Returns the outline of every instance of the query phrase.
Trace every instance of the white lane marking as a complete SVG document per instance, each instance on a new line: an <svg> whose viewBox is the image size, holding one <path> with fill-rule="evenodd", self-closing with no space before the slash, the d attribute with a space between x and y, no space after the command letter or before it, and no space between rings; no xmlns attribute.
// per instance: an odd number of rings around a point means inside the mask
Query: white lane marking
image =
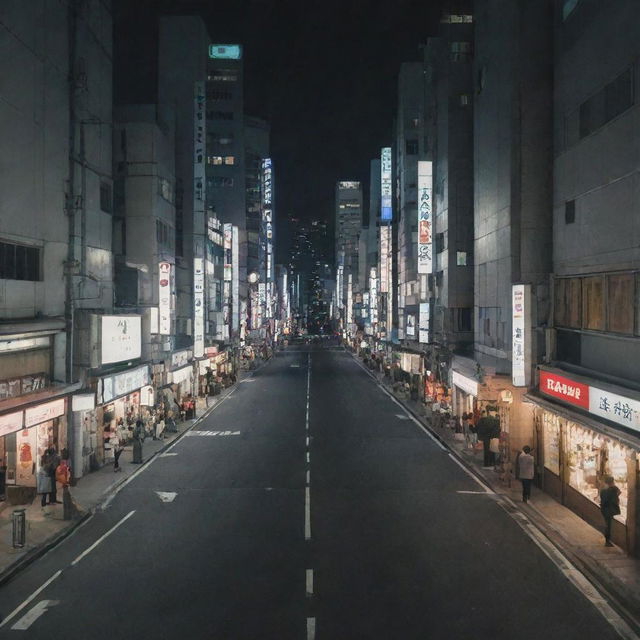
<svg viewBox="0 0 640 640"><path fill-rule="evenodd" d="M308 450L306 453L306 462L309 463L310 463L310 454Z"/></svg>
<svg viewBox="0 0 640 640"><path fill-rule="evenodd" d="M314 591L314 573L313 569L306 569L306 593L307 597L312 596Z"/></svg>
<svg viewBox="0 0 640 640"><path fill-rule="evenodd" d="M48 586L56 579L61 575L62 571L63 570L59 570L50 577L44 584L35 591L7 616L4 619L0 624L0 628L4 626L9 622L23 609L31 602Z"/></svg>
<svg viewBox="0 0 640 640"><path fill-rule="evenodd" d="M252 378L247 378L240 381L241 385L243 383L248 383L255 382L256 380L255 378L251 377Z"/></svg>
<svg viewBox="0 0 640 640"><path fill-rule="evenodd" d="M418 420L394 397L392 393L387 390L377 379L377 378L360 363L357 361L356 357L352 355L354 362L368 375L373 378L378 387L388 396L390 397L393 402L397 404L400 408L408 417L408 419L412 420L428 437L433 440L438 447L444 451L449 451L446 447Z"/></svg>
<svg viewBox="0 0 640 640"><path fill-rule="evenodd" d="M167 502L171 502L176 498L177 494L176 492L166 492L156 491L156 493L162 502L167 503Z"/></svg>
<svg viewBox="0 0 640 640"><path fill-rule="evenodd" d="M620 637L626 640L638 640L638 637L622 617L617 614L598 591L588 580L582 572L578 570L566 556L538 529L528 519L525 515L518 511L512 512L506 507L508 503L512 509L518 509L509 497L505 497L497 502L506 512L554 564L566 578L586 599L592 603L609 624L613 627Z"/></svg>
<svg viewBox="0 0 640 640"><path fill-rule="evenodd" d="M197 430L193 430L186 433L184 437L193 437L197 436L210 437L219 437L236 436L242 433L239 431L217 431Z"/></svg>
<svg viewBox="0 0 640 640"><path fill-rule="evenodd" d="M307 640L315 640L316 620L315 618L307 618Z"/></svg>
<svg viewBox="0 0 640 640"><path fill-rule="evenodd" d="M175 453L163 453L159 455L161 456L159 457L169 457L176 456L179 454Z"/></svg>
<svg viewBox="0 0 640 640"><path fill-rule="evenodd" d="M306 438L306 446L308 449L309 445L309 442L310 440L308 435Z"/></svg>
<svg viewBox="0 0 640 640"><path fill-rule="evenodd" d="M307 470L306 473L306 485L309 486L310 484L310 470Z"/></svg>
<svg viewBox="0 0 640 640"><path fill-rule="evenodd" d="M309 540L311 537L311 529L310 506L310 489L307 485L305 488L305 540Z"/></svg>
<svg viewBox="0 0 640 640"><path fill-rule="evenodd" d="M42 600L37 604L11 627L12 630L26 630L41 616L46 612L49 607L56 606L60 602L57 600Z"/></svg>
<svg viewBox="0 0 640 640"><path fill-rule="evenodd" d="M485 491L472 491L458 490L460 491L456 491L456 493L461 494L482 495L491 495L491 494Z"/></svg>
<svg viewBox="0 0 640 640"><path fill-rule="evenodd" d="M119 527L128 519L136 513L134 509L125 516L115 525L76 558L72 561L71 566L75 566L79 561L87 555L112 533Z"/></svg>
<svg viewBox="0 0 640 640"><path fill-rule="evenodd" d="M489 486L484 483L478 478L467 468L451 453L449 453L449 457L471 478L480 486L484 489L485 493L493 494L494 492Z"/></svg>
<svg viewBox="0 0 640 640"><path fill-rule="evenodd" d="M292 364L291 363L290 368L300 368L300 365L298 364Z"/></svg>
<svg viewBox="0 0 640 640"><path fill-rule="evenodd" d="M395 414L396 417L401 420L407 420L409 419L406 415L400 414Z"/></svg>
<svg viewBox="0 0 640 640"><path fill-rule="evenodd" d="M158 456L154 456L133 473L108 496L97 508L105 510L115 498L117 494L131 482L140 474L151 466L158 458ZM214 411L224 402L233 395L238 387L234 387L234 389L214 405L206 414L207 418ZM178 436L167 448L165 453L169 452L180 443L182 437ZM202 416L198 421L203 419L205 416Z"/></svg>

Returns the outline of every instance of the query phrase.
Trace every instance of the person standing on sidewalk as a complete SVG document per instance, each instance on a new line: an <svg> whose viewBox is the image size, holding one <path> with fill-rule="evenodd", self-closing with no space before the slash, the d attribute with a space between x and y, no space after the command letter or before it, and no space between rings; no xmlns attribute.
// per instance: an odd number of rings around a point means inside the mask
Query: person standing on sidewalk
<svg viewBox="0 0 640 640"><path fill-rule="evenodd" d="M525 504L530 499L531 493L531 487L535 472L534 459L530 453L532 449L528 446L524 446L518 456L516 463L516 475L520 480L522 484L522 500Z"/></svg>
<svg viewBox="0 0 640 640"><path fill-rule="evenodd" d="M490 468L494 466L495 460L495 455L490 449L491 438L495 438L496 428L499 436L499 422L496 418L489 416L485 410L483 410L482 415L476 426L476 431L478 438L483 444L483 451L484 455L483 464L483 468Z"/></svg>
<svg viewBox="0 0 640 640"><path fill-rule="evenodd" d="M600 492L601 512L605 522L605 529L604 533L605 539L605 546L612 547L611 539L611 529L614 516L620 514L620 508L619 501L620 489L616 486L612 475L605 477L605 486Z"/></svg>

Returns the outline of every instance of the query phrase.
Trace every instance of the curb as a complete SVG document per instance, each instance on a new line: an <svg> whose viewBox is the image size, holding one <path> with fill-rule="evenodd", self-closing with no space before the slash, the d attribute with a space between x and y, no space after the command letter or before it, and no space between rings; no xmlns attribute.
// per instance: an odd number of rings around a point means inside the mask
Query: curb
<svg viewBox="0 0 640 640"><path fill-rule="evenodd" d="M640 611L640 599L634 599L625 589L621 589L618 581L612 578L598 566L597 561L583 557L567 543L563 536L550 525L544 516L533 506L524 511L518 503L513 503L516 510L525 515L540 531L550 542L553 546L563 553L572 564L604 595L614 604L617 611L636 632L640 632L640 623L633 611ZM482 474L444 440L439 433L435 432L418 413L393 394L376 375L365 367L358 359L356 354L350 353L357 364L387 393L395 400L423 426L429 433L435 439L471 473L479 480L488 485L496 495L510 499L509 495L502 491L501 485L495 486L495 479L486 477Z"/></svg>

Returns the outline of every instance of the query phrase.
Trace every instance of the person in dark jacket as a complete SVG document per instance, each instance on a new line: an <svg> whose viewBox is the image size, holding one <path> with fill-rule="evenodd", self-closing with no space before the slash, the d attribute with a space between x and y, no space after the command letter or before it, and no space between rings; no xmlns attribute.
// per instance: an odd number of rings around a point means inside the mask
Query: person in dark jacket
<svg viewBox="0 0 640 640"><path fill-rule="evenodd" d="M605 546L612 547L611 539L611 529L614 516L620 514L620 507L619 503L620 489L615 485L613 476L607 476L605 479L605 487L600 492L601 512L605 522L605 529L604 533L605 539Z"/></svg>
<svg viewBox="0 0 640 640"><path fill-rule="evenodd" d="M485 468L493 467L495 463L495 455L490 449L490 442L492 438L499 437L500 431L499 419L488 415L486 411L482 411L482 416L478 421L476 427L476 431L478 438L483 444L483 451L484 455L483 466Z"/></svg>

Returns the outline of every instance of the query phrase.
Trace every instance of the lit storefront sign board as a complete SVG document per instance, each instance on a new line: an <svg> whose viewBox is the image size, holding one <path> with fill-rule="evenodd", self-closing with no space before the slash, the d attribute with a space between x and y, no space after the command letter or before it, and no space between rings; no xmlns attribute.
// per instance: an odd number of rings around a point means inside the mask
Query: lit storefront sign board
<svg viewBox="0 0 640 640"><path fill-rule="evenodd" d="M360 182L358 181L340 181L338 184L340 190L359 190L360 188Z"/></svg>
<svg viewBox="0 0 640 640"><path fill-rule="evenodd" d="M56 400L33 407L25 410L24 424L25 428L28 428L41 423L63 415L65 411L65 399L61 398Z"/></svg>
<svg viewBox="0 0 640 640"><path fill-rule="evenodd" d="M20 430L23 428L23 420L24 412L22 411L11 414L0 416L0 437Z"/></svg>
<svg viewBox="0 0 640 640"><path fill-rule="evenodd" d="M640 432L640 401L607 391L546 370L541 370L539 389L542 394L558 399L565 403L587 410L591 414L599 417Z"/></svg>
<svg viewBox="0 0 640 640"><path fill-rule="evenodd" d="M390 147L384 147L381 151L381 221L392 221L392 159Z"/></svg>
<svg viewBox="0 0 640 640"><path fill-rule="evenodd" d="M432 161L418 161L418 168L418 273L423 274L427 274L432 273L433 269L432 258Z"/></svg>
<svg viewBox="0 0 640 640"><path fill-rule="evenodd" d="M195 82L194 87L194 199L193 205L194 229L205 229L205 149L206 145L205 126L205 107L206 103L204 82ZM204 234L194 233L193 238L193 335L194 343L194 356L199 357L203 355L204 349Z"/></svg>
<svg viewBox="0 0 640 640"><path fill-rule="evenodd" d="M112 376L102 378L102 402L103 404L121 396L126 395L141 388L146 385L150 384L149 367L145 364L144 366Z"/></svg>
<svg viewBox="0 0 640 640"><path fill-rule="evenodd" d="M93 410L95 407L95 393L88 393L86 394L76 394L72 396L72 411L80 411Z"/></svg>
<svg viewBox="0 0 640 640"><path fill-rule="evenodd" d="M141 316L137 315L120 316L100 316L101 336L101 364L116 363L141 357Z"/></svg>
<svg viewBox="0 0 640 640"><path fill-rule="evenodd" d="M512 286L512 382L514 386L521 387L529 386L530 381L531 359L530 355L531 335L531 325L529 321L531 293L531 285L517 284Z"/></svg>
<svg viewBox="0 0 640 640"><path fill-rule="evenodd" d="M378 321L378 304L377 300L378 294L378 281L376 267L370 269L369 288L369 298L370 318L370 322L375 325Z"/></svg>
<svg viewBox="0 0 640 640"><path fill-rule="evenodd" d="M380 293L388 293L389 252L391 228L388 226L380 226Z"/></svg>
<svg viewBox="0 0 640 640"><path fill-rule="evenodd" d="M209 58L214 59L227 59L238 60L242 58L242 46L238 44L211 44L209 47Z"/></svg>
<svg viewBox="0 0 640 640"><path fill-rule="evenodd" d="M204 260L201 258L193 258L194 266L194 344L193 349L194 357L201 357L204 353Z"/></svg>

